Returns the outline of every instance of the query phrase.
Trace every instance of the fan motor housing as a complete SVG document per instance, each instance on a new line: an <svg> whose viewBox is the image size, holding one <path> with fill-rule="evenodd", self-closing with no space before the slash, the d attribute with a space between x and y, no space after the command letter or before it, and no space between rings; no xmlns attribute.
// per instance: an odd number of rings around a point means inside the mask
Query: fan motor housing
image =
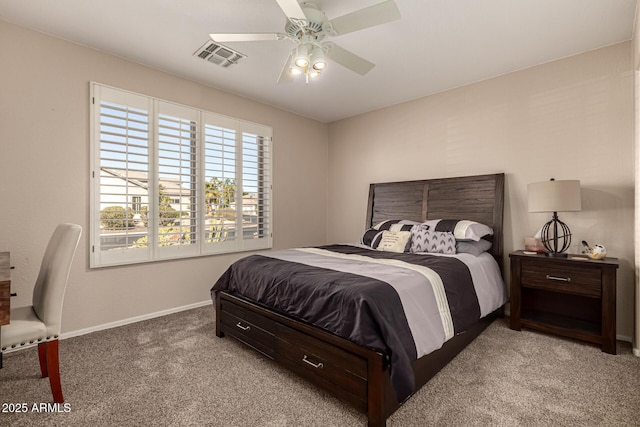
<svg viewBox="0 0 640 427"><path fill-rule="evenodd" d="M288 20L285 26L285 30L286 34L293 38L300 40L305 35L310 36L318 42L326 37L326 29L329 22L325 14L321 11L312 3L302 3L302 8L307 20Z"/></svg>

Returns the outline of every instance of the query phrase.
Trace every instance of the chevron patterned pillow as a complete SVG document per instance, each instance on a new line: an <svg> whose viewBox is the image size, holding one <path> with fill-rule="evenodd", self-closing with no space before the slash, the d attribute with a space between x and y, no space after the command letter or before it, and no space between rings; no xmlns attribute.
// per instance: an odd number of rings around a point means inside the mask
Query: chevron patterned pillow
<svg viewBox="0 0 640 427"><path fill-rule="evenodd" d="M411 244L410 253L428 252L431 253L456 254L456 241L452 232L443 232L433 231L429 229L429 226L423 225L415 225L411 231Z"/></svg>

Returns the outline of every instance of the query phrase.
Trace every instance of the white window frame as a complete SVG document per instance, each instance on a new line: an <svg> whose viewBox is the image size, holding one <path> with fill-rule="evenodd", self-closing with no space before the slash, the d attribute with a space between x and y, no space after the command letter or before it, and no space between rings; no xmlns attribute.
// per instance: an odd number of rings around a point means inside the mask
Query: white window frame
<svg viewBox="0 0 640 427"><path fill-rule="evenodd" d="M97 83L91 81L90 86L90 219L90 267L95 268L235 252L272 248L272 131L271 127L234 118L174 103ZM104 251L101 242L101 106L102 101L113 102L147 111L149 116L148 143L148 204L147 247L134 248L128 245ZM158 181L158 165L159 141L158 130L160 114L168 114L197 123L195 181L197 198L194 211L188 215L191 224L195 224L195 241L183 245L159 246L159 218L155 201L159 200ZM234 237L220 241L216 239L207 239L205 184L208 174L205 163L205 129L207 125L218 126L235 131L235 169L234 173L235 221L235 230L240 230ZM254 238L246 238L243 234L243 154L243 137L259 135L263 155L258 162L263 173L260 177L261 191L255 189L261 204L255 229L263 231Z"/></svg>

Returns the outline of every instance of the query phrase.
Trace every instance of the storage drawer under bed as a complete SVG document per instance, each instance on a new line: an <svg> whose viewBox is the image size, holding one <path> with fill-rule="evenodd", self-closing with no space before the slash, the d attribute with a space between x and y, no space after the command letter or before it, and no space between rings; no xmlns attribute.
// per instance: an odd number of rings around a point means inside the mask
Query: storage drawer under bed
<svg viewBox="0 0 640 427"><path fill-rule="evenodd" d="M227 301L222 301L222 309L224 313L221 317L221 321L223 328L223 332L233 336L241 341L273 359L275 356L275 339L274 332L276 323L244 308Z"/></svg>
<svg viewBox="0 0 640 427"><path fill-rule="evenodd" d="M318 339L286 326L277 324L276 352L278 361L300 375L323 387L328 388L353 404L366 408L367 392L367 360L335 347L330 346Z"/></svg>
<svg viewBox="0 0 640 427"><path fill-rule="evenodd" d="M255 349L317 385L328 390L344 399L362 411L367 411L367 359L326 343L322 340L262 315L245 306L223 299L221 305L220 320L223 332L230 335Z"/></svg>

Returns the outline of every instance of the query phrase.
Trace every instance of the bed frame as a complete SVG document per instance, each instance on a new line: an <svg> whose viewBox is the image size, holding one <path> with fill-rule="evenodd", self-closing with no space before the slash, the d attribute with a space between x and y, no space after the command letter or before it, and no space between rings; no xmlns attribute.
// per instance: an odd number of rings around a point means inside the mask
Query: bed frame
<svg viewBox="0 0 640 427"><path fill-rule="evenodd" d="M390 381L390 370L384 355L341 338L312 325L295 320L226 292L218 292L216 299L216 336L223 337L226 333L241 341L368 415L368 426L385 426L387 418L403 403L396 400ZM481 222L494 228L491 252L502 269L504 185L504 174L472 176L374 184L370 185L366 224L367 228L385 219L406 219L420 221L431 219L466 219ZM482 319L470 330L447 341L442 348L415 361L413 365L417 391L483 331L497 317L503 315L502 308Z"/></svg>

